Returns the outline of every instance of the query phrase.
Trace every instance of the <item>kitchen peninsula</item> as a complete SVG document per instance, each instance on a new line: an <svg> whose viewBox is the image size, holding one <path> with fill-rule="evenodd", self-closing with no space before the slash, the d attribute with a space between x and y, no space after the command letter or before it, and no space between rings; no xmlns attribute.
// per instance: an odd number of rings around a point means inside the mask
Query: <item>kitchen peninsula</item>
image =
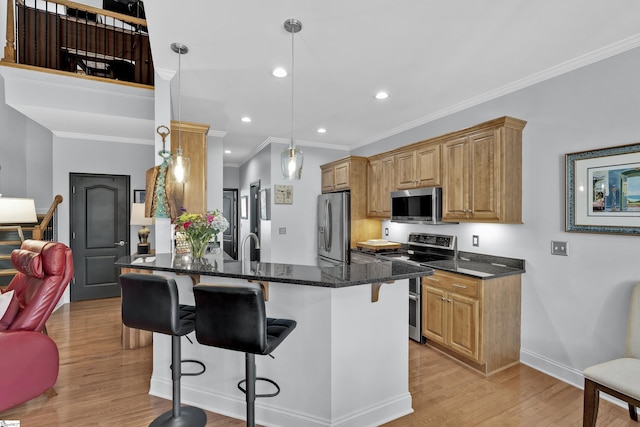
<svg viewBox="0 0 640 427"><path fill-rule="evenodd" d="M260 283L267 291L267 316L296 319L298 327L273 354L275 358L257 357L256 362L258 376L270 378L278 383L282 390L277 397L256 400L256 420L261 425L306 427L333 426L376 426L413 412L408 380L408 348L407 329L408 307L408 279L433 274L431 269L394 261L383 261L334 267L231 261L224 261L221 256L210 256L203 262L193 263L189 257L167 254L142 258L124 257L116 261L116 267L148 270L175 278L179 286L181 303L193 304L192 284L197 283L221 283L256 286ZM182 347L182 358L200 360L208 367L203 375L182 378L182 402L243 420L245 412L244 395L235 386L244 376L244 354L200 345L192 335L193 344L185 342ZM153 370L149 394L171 399L170 338L161 334L153 334ZM259 382L257 393L269 393L268 389Z"/></svg>

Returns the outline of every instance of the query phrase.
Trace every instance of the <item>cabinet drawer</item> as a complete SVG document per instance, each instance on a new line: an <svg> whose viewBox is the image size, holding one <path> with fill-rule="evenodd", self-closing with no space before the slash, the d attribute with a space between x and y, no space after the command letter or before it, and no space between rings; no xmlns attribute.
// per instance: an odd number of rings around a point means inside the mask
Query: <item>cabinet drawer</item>
<svg viewBox="0 0 640 427"><path fill-rule="evenodd" d="M471 278L464 276L446 273L436 270L435 269L434 274L435 275L423 277L423 283L446 291L468 296L473 297L478 297L479 295L480 280Z"/></svg>

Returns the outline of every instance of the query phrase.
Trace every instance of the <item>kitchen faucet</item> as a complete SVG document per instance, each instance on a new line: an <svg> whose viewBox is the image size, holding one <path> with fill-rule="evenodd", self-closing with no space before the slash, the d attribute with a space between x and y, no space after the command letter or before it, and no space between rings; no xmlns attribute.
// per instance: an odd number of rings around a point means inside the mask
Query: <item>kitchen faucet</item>
<svg viewBox="0 0 640 427"><path fill-rule="evenodd" d="M241 253L240 251L239 261L244 261L245 245L246 243L249 238L253 238L255 241L255 249L260 249L260 244L258 236L254 233L247 233L249 234L245 235L242 241L241 246Z"/></svg>

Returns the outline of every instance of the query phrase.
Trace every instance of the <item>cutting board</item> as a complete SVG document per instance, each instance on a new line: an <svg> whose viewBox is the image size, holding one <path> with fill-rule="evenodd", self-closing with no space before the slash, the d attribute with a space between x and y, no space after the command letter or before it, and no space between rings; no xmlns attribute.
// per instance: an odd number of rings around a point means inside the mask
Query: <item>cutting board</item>
<svg viewBox="0 0 640 427"><path fill-rule="evenodd" d="M401 243L390 242L385 240L377 239L375 240L369 240L365 242L357 242L356 245L357 247L366 249L374 251L383 250L397 249L401 248Z"/></svg>

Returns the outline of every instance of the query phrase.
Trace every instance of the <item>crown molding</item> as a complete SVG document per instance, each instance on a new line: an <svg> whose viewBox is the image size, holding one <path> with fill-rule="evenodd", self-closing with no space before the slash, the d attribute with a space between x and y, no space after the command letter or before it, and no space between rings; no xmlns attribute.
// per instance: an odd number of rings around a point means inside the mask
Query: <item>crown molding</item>
<svg viewBox="0 0 640 427"><path fill-rule="evenodd" d="M525 88L600 61L636 48L640 46L640 33L628 38L588 53L513 82L450 106L441 110L372 136L363 140L353 147L354 149L392 136L436 120L442 118Z"/></svg>
<svg viewBox="0 0 640 427"><path fill-rule="evenodd" d="M148 139L132 138L108 135L87 134L61 131L52 131L52 134L57 137L71 139L86 140L104 142L111 142L132 144L155 145L155 139Z"/></svg>

